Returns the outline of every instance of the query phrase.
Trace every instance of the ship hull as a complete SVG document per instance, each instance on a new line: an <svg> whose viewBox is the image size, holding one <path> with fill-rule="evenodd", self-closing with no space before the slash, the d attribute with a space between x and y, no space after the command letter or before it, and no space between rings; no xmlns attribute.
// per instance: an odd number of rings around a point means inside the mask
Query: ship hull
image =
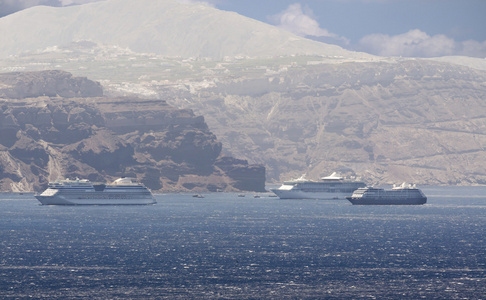
<svg viewBox="0 0 486 300"><path fill-rule="evenodd" d="M345 197L354 205L422 205L426 203L427 198L417 198L407 199L385 198L361 198Z"/></svg>
<svg viewBox="0 0 486 300"><path fill-rule="evenodd" d="M297 191L287 190L271 189L271 191L277 195L281 199L308 199L331 200L344 200L352 193L330 192L308 192L299 190Z"/></svg>

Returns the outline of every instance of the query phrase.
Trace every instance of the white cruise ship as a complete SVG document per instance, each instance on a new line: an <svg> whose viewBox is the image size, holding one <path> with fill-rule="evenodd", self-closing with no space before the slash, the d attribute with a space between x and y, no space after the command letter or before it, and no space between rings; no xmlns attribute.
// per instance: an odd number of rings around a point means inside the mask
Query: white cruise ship
<svg viewBox="0 0 486 300"><path fill-rule="evenodd" d="M344 178L340 176L335 172L329 176L321 178L321 181L313 181L305 179L304 176L294 180L286 181L277 189L270 189L281 199L320 199L333 200L335 199L344 200L347 196L351 196L356 189L366 186L364 182Z"/></svg>
<svg viewBox="0 0 486 300"><path fill-rule="evenodd" d="M95 184L86 179L66 180L59 180L54 182L50 182L47 189L43 192L34 196L44 205L147 205L156 203L155 199L149 189L142 184L131 178L123 178L116 179L112 184Z"/></svg>

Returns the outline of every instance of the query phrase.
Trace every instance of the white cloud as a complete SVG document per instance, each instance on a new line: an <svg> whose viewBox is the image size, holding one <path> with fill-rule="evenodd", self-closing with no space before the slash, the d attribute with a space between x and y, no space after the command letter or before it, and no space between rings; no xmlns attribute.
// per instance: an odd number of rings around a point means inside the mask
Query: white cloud
<svg viewBox="0 0 486 300"><path fill-rule="evenodd" d="M486 41L482 42L480 42L472 40L468 40L461 43L460 42L461 47L460 52L459 50L458 55L462 55L466 56L477 57L486 58Z"/></svg>
<svg viewBox="0 0 486 300"><path fill-rule="evenodd" d="M93 2L106 1L104 0L61 0L61 2L63 6L72 5L84 4Z"/></svg>
<svg viewBox="0 0 486 300"><path fill-rule="evenodd" d="M311 11L307 6L303 8L301 4L297 3L288 6L287 9L278 14L268 17L269 21L278 27L304 37L331 44L336 44L348 49L383 56L426 57L435 57L457 55L486 58L486 41L480 42L472 40L459 42L443 34L438 34L432 36L418 29L411 30L405 33L392 36L384 34L371 34L363 37L358 43L352 45L348 39L333 33L321 27Z"/></svg>
<svg viewBox="0 0 486 300"><path fill-rule="evenodd" d="M343 44L349 44L348 40L333 33L332 33L325 29L320 27L312 12L308 7L302 8L300 3L290 4L287 9L280 13L267 18L278 27L303 37L334 39L336 43Z"/></svg>
<svg viewBox="0 0 486 300"><path fill-rule="evenodd" d="M215 4L219 1L215 0L206 1L198 0L176 0L177 2L185 4L190 4L197 3L206 5L211 7L215 7Z"/></svg>
<svg viewBox="0 0 486 300"><path fill-rule="evenodd" d="M454 55L460 55L480 57L486 57L486 42L481 43L476 41L457 42L453 39L441 34L431 36L417 28L406 33L393 36L382 34L373 34L363 37L359 42L357 46L358 50L381 56L394 56L417 57L436 57Z"/></svg>

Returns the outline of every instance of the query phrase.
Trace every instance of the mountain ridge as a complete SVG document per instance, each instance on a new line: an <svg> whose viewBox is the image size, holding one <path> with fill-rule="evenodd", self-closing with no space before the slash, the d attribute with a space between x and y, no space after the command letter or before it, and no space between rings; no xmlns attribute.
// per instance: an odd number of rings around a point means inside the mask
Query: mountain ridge
<svg viewBox="0 0 486 300"><path fill-rule="evenodd" d="M163 100L175 107L190 109L204 116L208 125L221 141L226 155L246 159L251 162L266 165L268 183L274 183L307 173L309 178L318 178L329 174L335 170L352 170L370 184L386 184L406 181L422 184L486 184L485 127L486 72L474 65L476 61L462 58L445 58L440 63L433 59L373 57L319 44L313 55L281 55L275 51L281 49L272 44L271 50L275 57L251 58L244 56L202 58L197 56L205 46L208 51L214 47L224 49L225 38L211 40L202 35L195 40L194 58L168 57L163 54L152 54L147 47L141 54L127 47L109 45L107 41L69 41L69 45L56 45L40 51L0 59L0 71L62 69L100 82L105 92L113 97L133 97L143 95L154 100ZM133 34L140 39L140 46L151 44L151 38L157 37L157 30L168 31L172 28L152 26L148 19L145 29L149 28L146 35ZM199 24L194 16L204 18L203 14L198 14L198 6L185 6L189 29ZM185 49L192 49L191 32L178 35ZM306 41L286 33L280 45L297 40L308 45ZM96 18L85 5L86 11L70 8L74 14L88 13L88 17ZM281 53L294 53L297 48L283 49ZM253 34L250 26L240 30L244 33ZM219 16L219 10L208 10ZM112 24L110 16L103 20ZM130 10L119 7L124 14ZM174 17L185 24L184 18ZM207 32L212 27L202 27ZM126 26L134 26L128 20ZM128 31L118 28L122 34ZM166 6L170 1L161 1Z"/></svg>
<svg viewBox="0 0 486 300"><path fill-rule="evenodd" d="M331 55L342 55L352 57L372 57L371 55L344 50L338 46L326 44L306 39L265 23L245 17L233 12L222 11L202 4L185 4L170 0L151 1L147 0L130 1L126 0L109 0L76 6L60 7L37 6L13 14L0 19L0 29L4 28L0 41L2 45L0 56L14 55L26 51L37 51L53 46L62 46L74 41L86 40L103 44L127 47L136 52L149 52L161 55L177 57L209 57L219 59L229 56L263 56L308 54Z"/></svg>

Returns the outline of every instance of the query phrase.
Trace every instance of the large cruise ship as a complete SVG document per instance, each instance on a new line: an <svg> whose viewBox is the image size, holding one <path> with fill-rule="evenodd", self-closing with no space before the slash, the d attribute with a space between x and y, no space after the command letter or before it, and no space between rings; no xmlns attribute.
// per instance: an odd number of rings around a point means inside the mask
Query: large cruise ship
<svg viewBox="0 0 486 300"><path fill-rule="evenodd" d="M147 205L156 203L155 199L149 189L142 184L131 178L123 178L116 179L112 184L95 184L86 179L66 180L59 180L54 182L50 182L47 189L43 192L34 196L44 205Z"/></svg>
<svg viewBox="0 0 486 300"><path fill-rule="evenodd" d="M339 199L345 200L347 196L350 196L356 189L367 186L363 182L350 179L346 179L340 176L335 172L329 176L321 178L321 181L314 181L305 179L304 176L294 180L286 181L277 189L270 189L281 199L323 199L330 200Z"/></svg>
<svg viewBox="0 0 486 300"><path fill-rule="evenodd" d="M403 183L401 186L395 186L390 190L386 190L372 187L360 188L355 191L351 196L346 198L354 205L421 205L426 203L427 198L420 189L413 185Z"/></svg>

